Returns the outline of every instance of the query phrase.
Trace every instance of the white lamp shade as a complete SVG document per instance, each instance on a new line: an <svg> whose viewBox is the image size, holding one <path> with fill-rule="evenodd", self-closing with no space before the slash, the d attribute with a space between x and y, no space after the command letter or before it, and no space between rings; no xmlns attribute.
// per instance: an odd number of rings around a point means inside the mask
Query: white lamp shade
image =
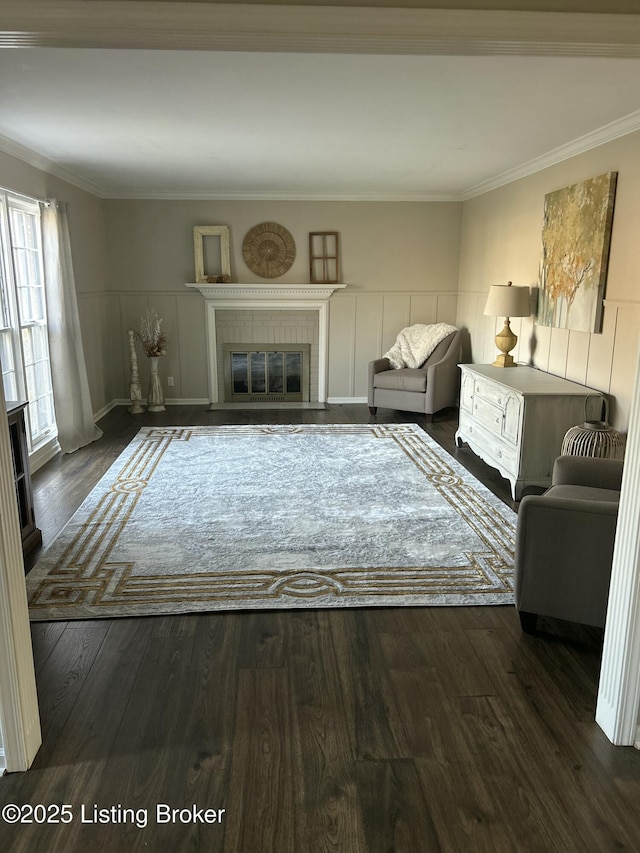
<svg viewBox="0 0 640 853"><path fill-rule="evenodd" d="M490 287L483 315L498 317L525 317L531 315L530 298L530 292L528 287L507 285L494 285Z"/></svg>

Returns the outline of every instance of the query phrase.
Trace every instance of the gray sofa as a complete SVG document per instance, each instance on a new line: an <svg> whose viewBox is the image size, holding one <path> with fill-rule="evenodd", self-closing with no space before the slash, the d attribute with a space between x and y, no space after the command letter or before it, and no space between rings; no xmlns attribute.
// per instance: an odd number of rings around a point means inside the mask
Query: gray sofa
<svg viewBox="0 0 640 853"><path fill-rule="evenodd" d="M542 495L527 495L521 500L518 513L516 540L515 585L516 603L523 631L532 632L536 627L537 617L541 615L598 627L604 626L606 615L623 464L621 460L571 456L562 456L555 460L551 487Z"/></svg>
<svg viewBox="0 0 640 853"><path fill-rule="evenodd" d="M460 372L458 368L461 352L461 331L453 332L441 341L420 368L414 369L408 368L392 369L388 358L380 358L369 363L368 403L371 414L375 415L379 406L398 410L424 413L430 421L436 411L449 407L456 406L460 380Z"/></svg>

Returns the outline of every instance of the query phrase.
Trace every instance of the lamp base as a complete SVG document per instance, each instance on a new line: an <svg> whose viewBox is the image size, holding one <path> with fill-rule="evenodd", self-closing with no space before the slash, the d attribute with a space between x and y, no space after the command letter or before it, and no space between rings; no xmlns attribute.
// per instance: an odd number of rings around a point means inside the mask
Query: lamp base
<svg viewBox="0 0 640 853"><path fill-rule="evenodd" d="M493 363L493 366L502 367L516 367L513 357L509 353L516 346L518 338L513 332L510 327L509 318L505 318L504 325L500 333L495 336L495 342L497 347L501 353Z"/></svg>
<svg viewBox="0 0 640 853"><path fill-rule="evenodd" d="M517 365L513 358L510 354L500 354L492 364L492 366L501 367L516 367Z"/></svg>

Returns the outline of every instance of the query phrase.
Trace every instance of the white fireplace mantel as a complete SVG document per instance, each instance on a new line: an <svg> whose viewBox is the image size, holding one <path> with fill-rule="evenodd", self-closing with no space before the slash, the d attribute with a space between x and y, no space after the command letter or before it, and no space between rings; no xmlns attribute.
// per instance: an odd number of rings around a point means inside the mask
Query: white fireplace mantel
<svg viewBox="0 0 640 853"><path fill-rule="evenodd" d="M211 404L219 403L216 327L216 310L287 310L291 311L310 310L318 311L319 339L318 402L326 403L327 393L329 318L329 300L334 291L345 288L346 284L227 283L214 284L200 283L186 283L187 287L198 289L205 299L209 382L209 396Z"/></svg>
<svg viewBox="0 0 640 853"><path fill-rule="evenodd" d="M198 289L206 300L218 303L231 301L243 304L231 307L244 307L244 302L264 299L270 302L288 302L292 300L327 301L335 290L345 288L347 284L298 284L268 283L235 283L213 284L200 282L198 283L189 283L185 286Z"/></svg>

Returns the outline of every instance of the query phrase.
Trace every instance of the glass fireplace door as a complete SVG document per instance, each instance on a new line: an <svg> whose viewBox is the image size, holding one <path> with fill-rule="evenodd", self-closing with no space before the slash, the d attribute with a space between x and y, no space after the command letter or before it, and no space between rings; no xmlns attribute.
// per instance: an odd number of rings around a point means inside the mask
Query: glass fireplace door
<svg viewBox="0 0 640 853"><path fill-rule="evenodd" d="M305 402L309 400L309 360L310 344L299 344L251 345L259 349L250 348L247 344L228 344L224 346L225 356L225 398L227 402L267 402L271 401L292 402Z"/></svg>

